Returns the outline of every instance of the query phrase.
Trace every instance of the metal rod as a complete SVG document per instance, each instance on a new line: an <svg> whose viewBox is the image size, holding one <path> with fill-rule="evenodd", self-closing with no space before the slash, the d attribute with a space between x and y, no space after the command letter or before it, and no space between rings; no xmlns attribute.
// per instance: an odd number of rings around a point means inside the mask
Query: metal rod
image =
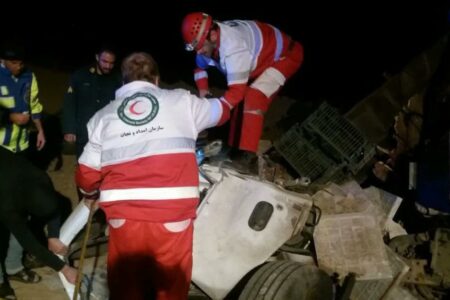
<svg viewBox="0 0 450 300"><path fill-rule="evenodd" d="M78 296L81 284L82 274L85 255L86 250L91 228L93 216L96 210L94 209L95 201L91 200L90 200L88 205L87 205L89 209L89 214L88 218L86 231L84 236L83 243L81 248L80 261L79 259L78 271L75 286L73 297L73 300L78 300Z"/></svg>

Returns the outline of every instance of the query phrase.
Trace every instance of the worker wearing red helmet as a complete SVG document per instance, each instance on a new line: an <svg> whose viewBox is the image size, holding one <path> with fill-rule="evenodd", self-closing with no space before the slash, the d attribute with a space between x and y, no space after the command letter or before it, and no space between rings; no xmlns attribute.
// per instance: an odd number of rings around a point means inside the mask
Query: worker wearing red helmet
<svg viewBox="0 0 450 300"><path fill-rule="evenodd" d="M211 66L217 67L220 71L226 75L228 87L221 100L226 102L231 109L243 100L244 104L241 129L237 128L237 114L235 109L231 125L229 140L229 145L239 149L235 166L247 167L252 161L256 161L256 154L263 127L264 116L274 97L287 80L299 69L303 61L303 48L301 44L272 25L256 21L237 20L220 22L214 20L207 14L200 12L196 12L186 15L182 23L182 33L187 51L197 51L196 59L197 67L194 72L194 77L200 96L205 96L209 93L207 68Z"/></svg>

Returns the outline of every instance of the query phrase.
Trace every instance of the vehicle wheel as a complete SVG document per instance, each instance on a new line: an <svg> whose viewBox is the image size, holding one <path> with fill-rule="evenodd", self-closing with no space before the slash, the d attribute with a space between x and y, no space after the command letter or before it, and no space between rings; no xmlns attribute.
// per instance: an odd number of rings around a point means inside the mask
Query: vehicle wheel
<svg viewBox="0 0 450 300"><path fill-rule="evenodd" d="M244 288L238 300L287 300L291 299L300 300L309 300L322 299L327 300L333 298L333 291L331 278L323 271L312 265L303 265L297 262L289 261L277 261L268 263L256 271Z"/></svg>

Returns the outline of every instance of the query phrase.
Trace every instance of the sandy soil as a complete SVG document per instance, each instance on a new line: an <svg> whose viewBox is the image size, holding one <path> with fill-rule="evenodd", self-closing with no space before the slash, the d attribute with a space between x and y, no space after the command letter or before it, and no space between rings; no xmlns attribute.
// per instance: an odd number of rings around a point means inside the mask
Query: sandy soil
<svg viewBox="0 0 450 300"><path fill-rule="evenodd" d="M18 300L67 300L68 298L67 294L66 294L59 278L56 272L46 266L45 268L34 269L42 276L42 281L36 284L28 284L12 281L11 280L11 284L15 291Z"/></svg>

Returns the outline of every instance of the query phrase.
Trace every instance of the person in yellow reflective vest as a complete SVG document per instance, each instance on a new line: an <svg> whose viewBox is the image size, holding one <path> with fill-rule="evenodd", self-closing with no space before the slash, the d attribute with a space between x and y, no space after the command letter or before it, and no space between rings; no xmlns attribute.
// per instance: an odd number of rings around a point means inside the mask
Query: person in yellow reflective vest
<svg viewBox="0 0 450 300"><path fill-rule="evenodd" d="M44 146L46 141L44 132L41 121L42 105L39 101L37 80L33 72L26 68L24 64L24 51L19 45L11 44L5 44L0 54L1 63L0 66L0 104L9 110L9 119L6 125L0 129L0 145L15 153L26 154L29 144L29 129L28 125L31 118L38 132L36 146L37 150L41 150Z"/></svg>

